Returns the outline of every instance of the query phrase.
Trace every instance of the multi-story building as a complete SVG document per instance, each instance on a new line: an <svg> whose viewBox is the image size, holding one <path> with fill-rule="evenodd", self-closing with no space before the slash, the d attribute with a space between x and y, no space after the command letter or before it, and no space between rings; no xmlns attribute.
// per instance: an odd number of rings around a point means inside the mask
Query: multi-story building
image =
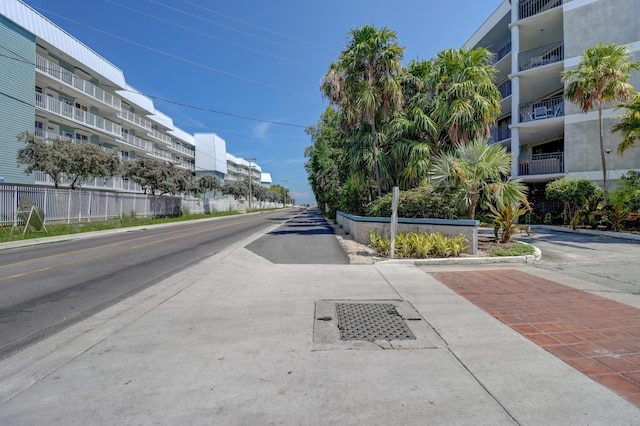
<svg viewBox="0 0 640 426"><path fill-rule="evenodd" d="M252 159L246 159L237 157L228 153L226 154L227 170L226 180L232 180L239 181L250 177L252 185L260 186L261 180L262 168Z"/></svg>
<svg viewBox="0 0 640 426"><path fill-rule="evenodd" d="M18 134L27 131L44 140L60 138L80 143L93 143L108 152L116 151L123 161L144 157L172 162L184 170L195 171L195 144L193 136L176 127L170 118L156 109L152 101L128 85L121 70L19 0L3 0L0 4L0 114L0 181L18 184L51 184L44 173L25 175L22 168L16 166L16 153L24 145L16 139ZM136 186L119 177L106 182L95 180L83 185L124 190L137 190Z"/></svg>
<svg viewBox="0 0 640 426"><path fill-rule="evenodd" d="M563 176L587 178L601 185L603 180L599 143L599 129L597 111L582 113L578 107L565 99L562 71L576 67L584 50L601 42L627 45L636 60L640 59L640 9L636 0L505 0L464 45L468 48L483 47L494 53L498 87L503 98L501 103L502 114L492 132L491 142L504 145L512 154L512 176L520 178L532 187L543 189L545 183ZM623 113L612 105L607 105L603 111L607 170L612 183L627 171L640 169L640 147L630 150L621 157L615 152L621 136L609 133L616 116ZM640 75L634 74L631 83L640 90Z"/></svg>

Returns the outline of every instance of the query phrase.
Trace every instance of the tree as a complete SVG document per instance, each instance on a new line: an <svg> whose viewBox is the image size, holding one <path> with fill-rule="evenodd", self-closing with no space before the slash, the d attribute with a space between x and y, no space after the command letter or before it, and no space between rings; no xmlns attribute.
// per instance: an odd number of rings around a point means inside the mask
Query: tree
<svg viewBox="0 0 640 426"><path fill-rule="evenodd" d="M96 145L89 143L82 143L78 144L58 138L48 141L37 140L32 133L25 132L18 135L18 140L24 142L26 146L17 151L17 163L26 165L25 173L29 174L38 170L43 172L50 176L57 189L65 177L69 179L71 189L76 189L77 185L93 177L110 178L120 173L121 169L121 162L116 152L108 153Z"/></svg>
<svg viewBox="0 0 640 426"><path fill-rule="evenodd" d="M321 87L322 94L326 97L342 111L345 124L348 128L357 128L363 122L370 126L376 183L378 196L382 196L382 190L378 160L378 149L376 124L385 122L393 114L401 108L403 102L401 89L396 77L402 71L401 60L405 49L396 43L396 32L385 28L380 29L367 25L350 31L351 41L340 54L336 63L332 63L328 72L324 75Z"/></svg>
<svg viewBox="0 0 640 426"><path fill-rule="evenodd" d="M64 177L64 173L68 162L65 151L67 145L60 139L55 139L49 143L35 138L34 134L28 132L24 132L18 135L17 139L25 144L25 148L20 148L17 153L17 163L26 166L24 170L25 174L30 174L36 171L41 171L49 176L54 183L55 188L58 188Z"/></svg>
<svg viewBox="0 0 640 426"><path fill-rule="evenodd" d="M631 62L629 48L614 43L606 44L602 43L584 50L583 57L576 69L564 71L562 75L562 80L568 84L565 90L565 97L580 108L581 112L588 113L593 107L598 110L599 135L599 143L603 177L603 186L605 197L608 197L607 175L602 112L604 103L616 100L622 102L630 100L634 93L633 86L629 83L631 71L640 69L640 62Z"/></svg>
<svg viewBox="0 0 640 426"><path fill-rule="evenodd" d="M511 155L499 144L488 145L487 140L481 138L459 143L453 153L441 153L434 162L433 175L433 182L452 187L459 190L463 198L463 202L467 209L467 218L474 220L476 207L483 201L495 205L500 211L505 205L522 203L529 206L526 196L527 192L526 186L519 180L506 179L510 172L511 162Z"/></svg>
<svg viewBox="0 0 640 426"><path fill-rule="evenodd" d="M225 180L222 189L222 194L232 196L236 200L247 199L249 191L248 181L248 177L243 180Z"/></svg>
<svg viewBox="0 0 640 426"><path fill-rule="evenodd" d="M181 193L190 194L194 192L196 188L193 176L191 172L183 169L179 169L175 164L148 158L140 157L133 161L127 162L126 167L125 176L142 186L145 193L149 193L155 195L171 194L176 195Z"/></svg>
<svg viewBox="0 0 640 426"><path fill-rule="evenodd" d="M588 199L600 193L600 189L595 183L584 178L561 178L547 184L545 188L545 195L550 200L555 200L563 203L565 210L565 220L571 220L584 202Z"/></svg>
<svg viewBox="0 0 640 426"><path fill-rule="evenodd" d="M215 196L215 194L222 191L222 182L218 177L211 174L204 174L199 177L197 183L199 192L202 194L209 192L213 192Z"/></svg>
<svg viewBox="0 0 640 426"><path fill-rule="evenodd" d="M88 180L90 177L98 177L108 179L120 173L122 164L116 152L107 153L100 147L96 145L88 143L75 144L70 142L64 142L67 144L64 149L68 161L64 171L65 175L69 178L71 189L75 189L77 185Z"/></svg>
<svg viewBox="0 0 640 426"><path fill-rule="evenodd" d="M620 122L616 123L612 128L612 133L620 132L623 138L617 147L617 152L621 155L629 149L634 147L636 142L640 140L640 95L636 94L631 102L618 104L618 108L625 108L626 112L622 117Z"/></svg>
<svg viewBox="0 0 640 426"><path fill-rule="evenodd" d="M427 83L432 97L427 106L432 121L436 124L435 142L435 153L439 153L441 143L447 139L453 145L479 138L490 138L490 126L494 124L500 114L500 104L501 96L494 82L496 70L491 63L492 53L483 48L469 49L462 48L443 50L437 54L428 70Z"/></svg>

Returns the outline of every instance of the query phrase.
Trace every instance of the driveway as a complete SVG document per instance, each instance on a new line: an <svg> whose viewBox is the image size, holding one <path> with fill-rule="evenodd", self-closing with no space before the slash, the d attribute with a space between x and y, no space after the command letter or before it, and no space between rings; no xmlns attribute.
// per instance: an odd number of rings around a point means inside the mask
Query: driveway
<svg viewBox="0 0 640 426"><path fill-rule="evenodd" d="M542 260L534 266L538 268L560 272L575 278L596 283L608 288L613 292L636 294L640 294L640 241L634 240L627 240L596 235L577 234L570 232L558 232L554 230L534 228L531 236L519 239L537 246L542 252Z"/></svg>

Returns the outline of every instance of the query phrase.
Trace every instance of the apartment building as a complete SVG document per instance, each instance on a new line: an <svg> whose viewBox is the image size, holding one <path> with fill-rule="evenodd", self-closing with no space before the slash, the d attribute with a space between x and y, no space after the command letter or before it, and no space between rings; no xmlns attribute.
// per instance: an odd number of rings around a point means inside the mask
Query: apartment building
<svg viewBox="0 0 640 426"><path fill-rule="evenodd" d="M156 109L152 101L127 83L121 70L19 0L3 0L0 5L0 113L0 181L7 183L44 185L52 184L44 173L25 175L22 168L16 165L16 153L23 145L15 139L19 133L26 131L33 132L37 138L48 140L60 138L79 143L93 143L108 152L116 152L123 161L146 157L171 162L180 168L195 172L195 142L193 136L175 126L171 118ZM121 178L114 178L108 181L96 180L84 183L84 187L105 188L117 190L140 190L133 183Z"/></svg>
<svg viewBox="0 0 640 426"><path fill-rule="evenodd" d="M253 185L259 186L261 183L261 179L262 169L258 164L253 161L256 159L246 159L237 157L228 153L226 154L227 172L225 179L232 181L238 181L243 180L246 178L250 178Z"/></svg>
<svg viewBox="0 0 640 426"><path fill-rule="evenodd" d="M565 85L561 79L562 71L576 67L584 50L600 42L626 44L636 60L640 60L640 9L636 0L505 0L464 45L468 48L483 47L494 52L498 87L502 96L500 117L492 132L491 142L505 146L512 154L512 176L522 179L541 194L547 182L563 177L584 177L602 185L602 169L600 155L597 111L584 114L564 97ZM630 150L621 157L615 152L621 136L610 134L611 125L623 111L614 109L615 105L607 105L603 111L606 160L609 181L613 184L623 174L631 170L640 170L640 147ZM640 91L640 75L634 74L631 83Z"/></svg>

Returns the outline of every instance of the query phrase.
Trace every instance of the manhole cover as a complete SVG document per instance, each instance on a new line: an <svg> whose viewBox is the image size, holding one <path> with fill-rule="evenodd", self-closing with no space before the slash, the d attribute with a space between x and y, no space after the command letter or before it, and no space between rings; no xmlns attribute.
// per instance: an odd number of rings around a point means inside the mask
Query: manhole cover
<svg viewBox="0 0 640 426"><path fill-rule="evenodd" d="M409 327L405 323L393 304L351 303L335 303L337 322L341 340L364 340L368 341L385 340L389 341L394 340L415 340L416 338Z"/></svg>

